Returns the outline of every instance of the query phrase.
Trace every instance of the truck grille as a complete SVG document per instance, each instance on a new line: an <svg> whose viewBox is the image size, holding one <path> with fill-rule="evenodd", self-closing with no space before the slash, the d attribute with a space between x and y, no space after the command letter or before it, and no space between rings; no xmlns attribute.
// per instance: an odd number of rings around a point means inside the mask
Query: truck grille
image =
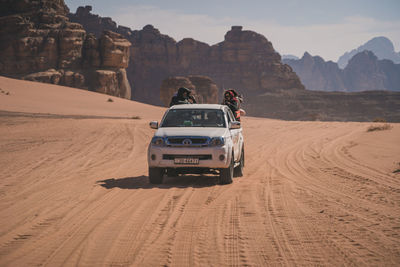
<svg viewBox="0 0 400 267"><path fill-rule="evenodd" d="M166 140L166 145L169 146L174 146L193 147L197 147L208 146L209 142L209 137L168 137Z"/></svg>

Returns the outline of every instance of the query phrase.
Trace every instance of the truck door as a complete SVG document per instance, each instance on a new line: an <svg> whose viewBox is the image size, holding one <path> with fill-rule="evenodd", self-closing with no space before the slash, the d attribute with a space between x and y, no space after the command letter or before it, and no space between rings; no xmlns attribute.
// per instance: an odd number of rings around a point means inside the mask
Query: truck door
<svg viewBox="0 0 400 267"><path fill-rule="evenodd" d="M243 130L239 129L230 129L230 131L233 143L234 158L235 162L239 161L240 157L240 139L239 141L241 131ZM228 119L228 123L235 121L232 111L228 108L225 110L227 111Z"/></svg>

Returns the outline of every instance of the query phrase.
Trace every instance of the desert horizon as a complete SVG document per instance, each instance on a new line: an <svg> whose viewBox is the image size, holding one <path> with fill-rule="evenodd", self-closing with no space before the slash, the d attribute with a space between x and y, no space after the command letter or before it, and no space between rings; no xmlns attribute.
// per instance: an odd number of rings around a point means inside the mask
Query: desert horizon
<svg viewBox="0 0 400 267"><path fill-rule="evenodd" d="M0 266L60 265L91 266L200 266L245 265L249 266L288 265L397 265L400 261L399 246L400 182L399 178L400 128L399 123L390 123L389 129L368 131L371 126L381 127L384 123L358 122L286 121L245 116L241 119L245 139L246 163L243 177L235 178L232 184L222 186L215 175L188 175L184 177L167 177L162 185L148 184L146 154L147 146L154 132L147 124L152 120L159 120L166 109L79 89L0 77L0 147L0 195L1 203Z"/></svg>

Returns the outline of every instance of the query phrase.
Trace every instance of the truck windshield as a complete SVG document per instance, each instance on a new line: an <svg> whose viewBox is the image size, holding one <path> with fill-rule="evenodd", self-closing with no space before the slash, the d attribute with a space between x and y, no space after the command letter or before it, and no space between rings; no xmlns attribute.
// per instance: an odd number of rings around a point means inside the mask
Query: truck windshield
<svg viewBox="0 0 400 267"><path fill-rule="evenodd" d="M224 114L222 110L210 109L170 109L166 115L162 123L161 127L225 127L225 123Z"/></svg>

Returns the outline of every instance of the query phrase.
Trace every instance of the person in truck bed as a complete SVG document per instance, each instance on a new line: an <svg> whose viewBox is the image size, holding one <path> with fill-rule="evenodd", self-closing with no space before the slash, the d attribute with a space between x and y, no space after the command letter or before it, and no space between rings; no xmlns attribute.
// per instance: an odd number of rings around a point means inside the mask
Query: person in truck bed
<svg viewBox="0 0 400 267"><path fill-rule="evenodd" d="M240 121L240 102L233 92L233 90L226 90L224 94L224 99L222 103L223 105L227 105L231 110L234 115L236 120L239 121Z"/></svg>
<svg viewBox="0 0 400 267"><path fill-rule="evenodd" d="M195 104L196 102L196 101L193 95L191 95L191 90L187 88L183 87L181 87L180 89L179 87L177 94L172 97L169 107L170 106L182 104Z"/></svg>

